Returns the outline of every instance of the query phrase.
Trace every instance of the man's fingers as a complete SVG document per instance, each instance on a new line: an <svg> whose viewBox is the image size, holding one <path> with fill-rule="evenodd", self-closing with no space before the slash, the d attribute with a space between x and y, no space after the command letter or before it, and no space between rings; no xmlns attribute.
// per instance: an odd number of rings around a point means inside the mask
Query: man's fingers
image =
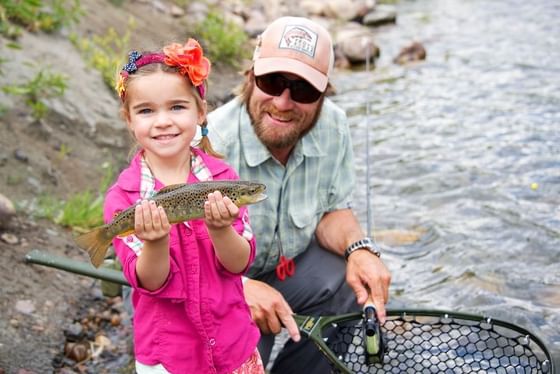
<svg viewBox="0 0 560 374"><path fill-rule="evenodd" d="M290 315L284 315L280 316L282 324L287 330L291 338L294 342L299 342L301 338L299 330L294 318L293 318L292 314L288 314Z"/></svg>
<svg viewBox="0 0 560 374"><path fill-rule="evenodd" d="M356 296L357 303L361 305L365 304L369 296L368 291L362 284L360 281L351 281L353 282L349 282L349 284Z"/></svg>
<svg viewBox="0 0 560 374"><path fill-rule="evenodd" d="M286 328L290 336L294 342L298 342L301 338L297 324L293 316L293 312L291 308L287 302L283 298L281 306L278 310L277 314L282 324L282 326Z"/></svg>
<svg viewBox="0 0 560 374"><path fill-rule="evenodd" d="M380 304L379 300L375 301L375 299L373 303L377 312L377 316L381 324L385 323L386 317L386 313L385 304L381 302Z"/></svg>
<svg viewBox="0 0 560 374"><path fill-rule="evenodd" d="M380 323L384 323L386 318L385 302L386 301L383 288L380 282L371 282L368 286L370 290L368 297L368 301L372 302L377 312L378 320L379 318Z"/></svg>

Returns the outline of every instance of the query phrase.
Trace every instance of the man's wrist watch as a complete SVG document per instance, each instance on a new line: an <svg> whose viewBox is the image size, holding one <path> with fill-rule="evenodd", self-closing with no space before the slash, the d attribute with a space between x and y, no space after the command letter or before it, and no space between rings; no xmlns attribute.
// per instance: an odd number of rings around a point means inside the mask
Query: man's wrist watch
<svg viewBox="0 0 560 374"><path fill-rule="evenodd" d="M344 253L344 257L347 262L349 257L355 250L366 250L370 252L378 257L380 257L381 254L377 246L371 238L367 237L353 243L346 248Z"/></svg>

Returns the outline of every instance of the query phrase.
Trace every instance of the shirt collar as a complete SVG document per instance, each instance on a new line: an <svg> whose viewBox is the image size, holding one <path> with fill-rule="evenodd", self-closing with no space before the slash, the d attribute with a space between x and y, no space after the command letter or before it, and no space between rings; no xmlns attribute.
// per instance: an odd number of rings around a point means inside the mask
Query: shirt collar
<svg viewBox="0 0 560 374"><path fill-rule="evenodd" d="M155 188L155 179L147 165L143 159L143 151L141 150L134 156L129 168L125 169L120 175L118 179L117 184L126 191L135 192L140 192L143 198L150 198ZM191 173L195 176L198 181L204 181L213 180L215 176L221 173L227 169L227 165L212 158L202 151L195 147L191 147Z"/></svg>

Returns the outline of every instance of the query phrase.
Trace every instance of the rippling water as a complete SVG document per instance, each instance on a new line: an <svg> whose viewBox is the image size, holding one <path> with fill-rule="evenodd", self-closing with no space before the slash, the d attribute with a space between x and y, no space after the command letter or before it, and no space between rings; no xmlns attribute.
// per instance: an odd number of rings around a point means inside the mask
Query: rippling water
<svg viewBox="0 0 560 374"><path fill-rule="evenodd" d="M390 307L443 309L487 315L521 325L542 338L560 365L560 20L560 4L557 0L509 1L485 0L419 0L398 2L398 25L376 29L376 42L383 52L374 69L337 73L334 80L338 95L333 99L347 110L353 131L358 172L355 201L366 201L366 139L369 135L370 207L375 231L392 229L425 232L419 241L410 245L397 245L387 249L384 258L393 275ZM405 68L392 64L391 60L401 48L413 40L423 42L428 54L426 62ZM366 204L358 204L361 220L366 224Z"/></svg>

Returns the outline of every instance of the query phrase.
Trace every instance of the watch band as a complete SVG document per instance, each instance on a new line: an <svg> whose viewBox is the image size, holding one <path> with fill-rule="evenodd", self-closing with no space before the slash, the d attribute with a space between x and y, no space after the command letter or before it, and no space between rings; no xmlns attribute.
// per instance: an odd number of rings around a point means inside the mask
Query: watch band
<svg viewBox="0 0 560 374"><path fill-rule="evenodd" d="M367 237L353 243L346 248L344 253L344 257L347 262L349 257L355 250L367 250L378 257L380 257L381 254L378 248L371 238Z"/></svg>

